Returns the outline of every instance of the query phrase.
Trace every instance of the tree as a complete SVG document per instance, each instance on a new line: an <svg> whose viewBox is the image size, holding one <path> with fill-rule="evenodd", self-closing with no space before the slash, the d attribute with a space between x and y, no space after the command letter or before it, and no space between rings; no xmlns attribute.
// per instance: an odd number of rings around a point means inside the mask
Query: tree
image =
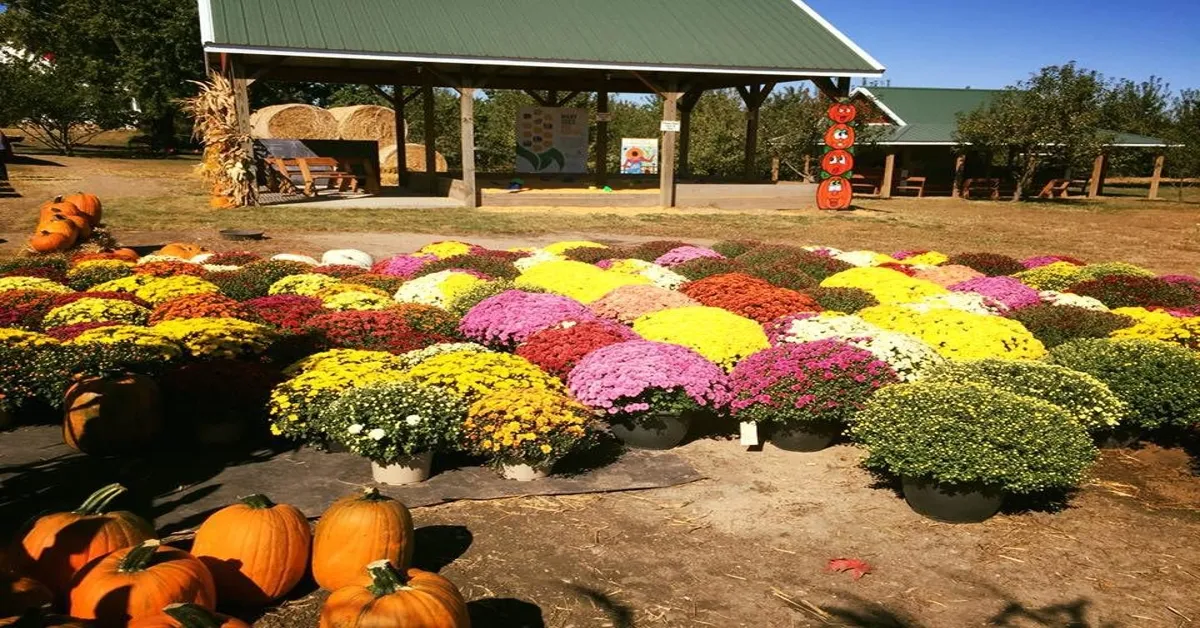
<svg viewBox="0 0 1200 628"><path fill-rule="evenodd" d="M1180 201L1183 197L1183 188L1200 178L1200 89L1183 90L1175 99L1169 114L1170 126L1164 135L1174 145L1168 151L1166 157L1166 172L1175 182Z"/></svg>
<svg viewBox="0 0 1200 628"><path fill-rule="evenodd" d="M1114 81L1107 86L1101 99L1100 128L1115 131L1133 133L1154 137L1163 137L1173 124L1170 118L1171 92L1169 86L1160 78L1153 76L1141 83L1126 79ZM1150 169L1154 158L1159 151L1142 149L1126 149L1111 155L1110 168L1113 173L1131 176L1144 176Z"/></svg>
<svg viewBox="0 0 1200 628"><path fill-rule="evenodd" d="M113 86L91 82L90 73L70 59L60 59L53 62L30 58L14 58L0 66L0 110L0 124L19 124L34 138L64 155L73 155L75 148L105 129L123 125L128 119L128 112L119 93L114 94Z"/></svg>
<svg viewBox="0 0 1200 628"><path fill-rule="evenodd" d="M1104 94L1104 83L1100 74L1078 68L1073 62L1065 65L1046 67L1029 79L1007 88L993 102L967 114L959 116L955 139L961 146L998 155L1007 152L1006 164L1016 182L1013 200L1019 201L1040 167L1049 164L1069 166L1085 163L1097 154L1108 139L1100 128L1102 99Z"/></svg>

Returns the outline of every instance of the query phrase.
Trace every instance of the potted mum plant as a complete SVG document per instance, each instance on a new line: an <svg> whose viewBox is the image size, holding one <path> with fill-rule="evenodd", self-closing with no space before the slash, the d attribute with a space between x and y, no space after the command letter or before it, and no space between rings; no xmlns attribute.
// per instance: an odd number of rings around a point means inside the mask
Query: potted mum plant
<svg viewBox="0 0 1200 628"><path fill-rule="evenodd" d="M755 354L740 362L730 375L732 398L730 405L734 417L739 421L755 423L768 428L770 442L781 449L808 452L824 449L842 432L844 425L878 388L898 382L897 374L885 363L869 352L833 338L801 343L783 343Z"/></svg>
<svg viewBox="0 0 1200 628"><path fill-rule="evenodd" d="M350 451L371 460L373 478L380 483L394 485L413 484L429 478L434 453L451 449L458 441L466 407L459 397L437 388L425 387L410 382L400 381L375 384L346 392L323 411L321 423L326 435Z"/></svg>
<svg viewBox="0 0 1200 628"><path fill-rule="evenodd" d="M669 449L679 444L686 436L694 416L698 411L723 409L728 399L728 377L721 368L691 349L677 345L643 340L634 340L606 346L589 353L577 364L568 377L568 386L574 397L607 417L614 436L633 447L651 449Z"/></svg>
<svg viewBox="0 0 1200 628"><path fill-rule="evenodd" d="M528 388L499 390L484 395L470 405L463 428L463 439L467 449L477 455L487 456L505 479L528 481L547 477L555 463L567 454L585 449L595 444L599 430L593 414L586 407L561 393L544 389Z"/></svg>
<svg viewBox="0 0 1200 628"><path fill-rule="evenodd" d="M1064 491L1078 485L1097 453L1085 428L1067 410L1048 402L977 383L917 382L891 386L878 392L855 418L849 433L868 449L867 467L900 477L906 501L918 513L937 520L956 523L983 521L998 512L1006 496Z"/></svg>

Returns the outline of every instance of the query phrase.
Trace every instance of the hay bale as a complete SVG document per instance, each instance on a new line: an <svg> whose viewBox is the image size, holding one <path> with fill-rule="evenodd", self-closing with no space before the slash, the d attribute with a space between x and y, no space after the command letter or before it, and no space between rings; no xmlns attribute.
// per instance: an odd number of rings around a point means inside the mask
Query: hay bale
<svg viewBox="0 0 1200 628"><path fill-rule="evenodd" d="M396 185L398 180L397 148L394 144L382 148L380 152L381 184L386 185ZM424 145L408 143L406 147L406 164L408 172L425 172ZM449 169L447 162L443 155L435 152L436 172L445 172Z"/></svg>
<svg viewBox="0 0 1200 628"><path fill-rule="evenodd" d="M261 139L338 139L338 123L335 117L327 110L314 106L302 104L284 104L265 107L251 115L251 132L253 137Z"/></svg>
<svg viewBox="0 0 1200 628"><path fill-rule="evenodd" d="M346 140L360 140L377 141L381 147L396 143L395 112L390 108L373 105L357 105L355 106L339 107L328 109L337 121L339 138Z"/></svg>

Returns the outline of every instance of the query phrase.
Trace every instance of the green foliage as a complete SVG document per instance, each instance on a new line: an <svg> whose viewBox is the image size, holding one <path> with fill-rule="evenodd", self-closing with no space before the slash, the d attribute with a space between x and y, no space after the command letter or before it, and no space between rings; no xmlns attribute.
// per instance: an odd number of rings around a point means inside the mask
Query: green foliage
<svg viewBox="0 0 1200 628"><path fill-rule="evenodd" d="M74 382L91 377L105 377L133 373L153 376L161 374L171 360L157 348L128 342L111 343L56 344L52 349L36 351L33 363L34 376L32 385L38 396L51 407L59 407L67 390Z"/></svg>
<svg viewBox="0 0 1200 628"><path fill-rule="evenodd" d="M1128 405L1119 398L1102 382L1088 374L1059 365L1040 362L991 359L966 361L949 361L937 365L926 374L923 381L949 383L975 383L1049 402L1067 411L1073 419L1089 431L1114 428L1129 412Z"/></svg>
<svg viewBox="0 0 1200 628"><path fill-rule="evenodd" d="M685 277L691 281L695 281L715 275L746 271L744 266L733 260L714 258L696 258L675 266L671 270Z"/></svg>
<svg viewBox="0 0 1200 628"><path fill-rule="evenodd" d="M472 308L479 303L488 298L510 290L519 290L525 292L537 293L546 292L541 289L529 286L517 287L511 280L502 279L498 280L476 283L468 289L460 294L449 303L446 309L457 317L462 317Z"/></svg>
<svg viewBox="0 0 1200 628"><path fill-rule="evenodd" d="M856 288L835 288L817 287L804 291L820 305L823 310L840 312L848 314L852 314L869 307L879 305L879 301L867 291Z"/></svg>
<svg viewBox="0 0 1200 628"><path fill-rule="evenodd" d="M977 484L1019 495L1076 487L1097 453L1086 431L1065 409L1041 400L974 383L921 382L891 386L878 391L858 415L849 432L868 449L867 466L899 476L929 480L952 485Z"/></svg>
<svg viewBox="0 0 1200 628"><path fill-rule="evenodd" d="M1080 339L1058 346L1051 350L1051 359L1056 363L1091 375L1103 382L1119 397L1131 406L1132 413L1129 423L1148 430L1170 425L1184 427L1200 424L1200 355L1177 345L1155 340L1125 339Z"/></svg>
<svg viewBox="0 0 1200 628"><path fill-rule="evenodd" d="M86 266L72 272L68 277L67 284L76 291L85 291L100 284L132 275L134 269L124 265L105 265Z"/></svg>
<svg viewBox="0 0 1200 628"><path fill-rule="evenodd" d="M798 291L805 291L816 286L818 282L812 277L785 261L755 266L747 269L748 274L767 281L773 285Z"/></svg>
<svg viewBox="0 0 1200 628"><path fill-rule="evenodd" d="M505 259L490 256L465 254L437 260L425 265L415 273L414 278L448 270L471 270L483 273L494 279L515 279L520 273L513 263Z"/></svg>
<svg viewBox="0 0 1200 628"><path fill-rule="evenodd" d="M32 348L21 348L9 346L0 346L0 411L16 414L38 397L37 377L35 356L43 350Z"/></svg>
<svg viewBox="0 0 1200 628"><path fill-rule="evenodd" d="M1170 115L1172 124L1164 136L1176 145L1167 150L1165 165L1165 174L1174 179L1178 200L1183 201L1184 187L1195 184L1200 178L1200 89L1182 90L1174 101Z"/></svg>
<svg viewBox="0 0 1200 628"><path fill-rule="evenodd" d="M1007 316L1021 323L1039 340L1049 349L1070 341L1083 338L1105 338L1114 331L1133 325L1135 321L1129 317L1107 312L1072 306L1043 304L1014 310Z"/></svg>
<svg viewBox="0 0 1200 628"><path fill-rule="evenodd" d="M0 63L0 92L5 96L0 101L0 124L19 124L34 138L64 155L73 155L76 147L106 129L121 125L129 119L126 98L110 84L92 82L87 68L72 60L62 59L51 64L36 60L16 60L10 63Z"/></svg>
<svg viewBox="0 0 1200 628"><path fill-rule="evenodd" d="M354 453L381 465L394 464L400 457L430 451L452 450L459 440L460 427L466 416L466 406L462 399L446 391L402 381L372 385L347 391L322 411L319 423L323 432L331 441L340 443Z"/></svg>
<svg viewBox="0 0 1200 628"><path fill-rule="evenodd" d="M712 245L712 249L728 258L735 258L760 245L760 242L749 240L728 240L718 242Z"/></svg>

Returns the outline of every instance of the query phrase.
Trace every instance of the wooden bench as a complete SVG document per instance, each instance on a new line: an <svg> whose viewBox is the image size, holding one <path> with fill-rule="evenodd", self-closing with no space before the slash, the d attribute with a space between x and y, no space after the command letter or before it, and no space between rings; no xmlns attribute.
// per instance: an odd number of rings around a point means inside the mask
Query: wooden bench
<svg viewBox="0 0 1200 628"><path fill-rule="evenodd" d="M1071 181L1067 179L1053 179L1048 181L1039 193L1037 198L1046 198L1050 199L1059 198L1065 198L1069 196L1069 190Z"/></svg>
<svg viewBox="0 0 1200 628"><path fill-rule="evenodd" d="M908 176L896 188L896 192L904 194L913 193L919 198L923 197L925 192L926 177Z"/></svg>
<svg viewBox="0 0 1200 628"><path fill-rule="evenodd" d="M852 175L850 182L853 194L878 195L880 190L881 179L869 178L861 174L856 173Z"/></svg>
<svg viewBox="0 0 1200 628"><path fill-rule="evenodd" d="M298 175L303 181L303 194L310 197L317 196L317 181L326 180L326 189L336 188L341 191L349 190L356 193L359 188L356 174L343 169L337 159L322 157L306 157L304 158L268 158L268 162L273 166L274 172L269 172L268 179L274 178L281 191L286 191L287 185L295 189L291 178Z"/></svg>
<svg viewBox="0 0 1200 628"><path fill-rule="evenodd" d="M962 188L962 197L965 199L986 197L992 200L998 200L1000 197L1000 180L997 178L969 178L964 181Z"/></svg>

